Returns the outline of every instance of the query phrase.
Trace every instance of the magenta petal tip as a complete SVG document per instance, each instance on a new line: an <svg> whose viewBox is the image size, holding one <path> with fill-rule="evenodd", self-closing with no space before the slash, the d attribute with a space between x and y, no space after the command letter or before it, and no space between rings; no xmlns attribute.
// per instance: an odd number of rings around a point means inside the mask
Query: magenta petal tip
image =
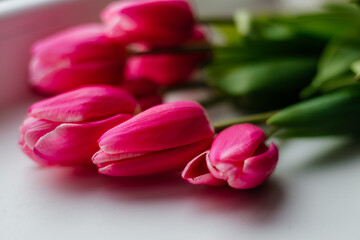
<svg viewBox="0 0 360 240"><path fill-rule="evenodd" d="M206 160L208 156L209 152L210 151L207 151L202 153L198 156L188 163L182 172L182 178L192 184L203 184L213 186L221 186L227 184L224 180L216 178L211 174L207 167Z"/></svg>

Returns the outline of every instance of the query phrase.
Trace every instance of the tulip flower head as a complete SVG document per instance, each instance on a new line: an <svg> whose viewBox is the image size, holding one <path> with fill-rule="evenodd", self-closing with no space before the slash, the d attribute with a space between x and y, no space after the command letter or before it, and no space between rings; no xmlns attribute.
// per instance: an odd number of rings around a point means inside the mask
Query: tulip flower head
<svg viewBox="0 0 360 240"><path fill-rule="evenodd" d="M120 42L125 44L141 42L157 47L166 47L175 46L183 43L191 34L194 23L194 17L189 3L184 0L142 0L136 1L132 0L113 2L103 10L101 17L106 27L107 36L116 39Z"/></svg>
<svg viewBox="0 0 360 240"><path fill-rule="evenodd" d="M201 53L197 52L193 52L191 53L158 54L150 54L130 57L126 66L125 77L127 79L147 79L156 83L162 86L173 86L190 80L191 76L195 73L196 69L206 60L210 58L210 52ZM207 42L205 34L203 29L199 27L195 27L191 36L184 44L191 46L205 45Z"/></svg>
<svg viewBox="0 0 360 240"><path fill-rule="evenodd" d="M213 139L214 131L207 117L203 108L195 102L187 101L177 101L179 102L166 103L150 108L104 133L98 141L100 149L93 157L93 161L98 167L100 173L108 175L119 176L125 176L149 174L173 170L182 168L193 158L205 150L209 148Z"/></svg>
<svg viewBox="0 0 360 240"><path fill-rule="evenodd" d="M265 144L266 136L262 129L251 124L239 124L228 128L218 134L215 138L209 151L203 153L188 163L182 174L183 178L193 184L222 185L227 184L232 187L238 189L247 189L257 187L270 177L276 166L278 159L278 150L275 144L272 142L268 148Z"/></svg>
<svg viewBox="0 0 360 240"><path fill-rule="evenodd" d="M92 164L91 157L98 149L97 141L100 136L109 129L130 118L137 112L139 107L137 102L130 94L123 90L114 87L97 85L84 87L52 97L34 104L30 107L28 115L20 128L20 139L19 143L22 150L30 157L34 160L40 163L50 165L63 165Z"/></svg>
<svg viewBox="0 0 360 240"><path fill-rule="evenodd" d="M29 67L30 77L30 84L38 91L45 94L50 95L56 94L77 88L84 85L99 84L108 84L115 85L122 79L125 63L125 48L112 40L105 36L103 27L99 24L88 24L71 28L39 41L34 44L32 50L32 56Z"/></svg>

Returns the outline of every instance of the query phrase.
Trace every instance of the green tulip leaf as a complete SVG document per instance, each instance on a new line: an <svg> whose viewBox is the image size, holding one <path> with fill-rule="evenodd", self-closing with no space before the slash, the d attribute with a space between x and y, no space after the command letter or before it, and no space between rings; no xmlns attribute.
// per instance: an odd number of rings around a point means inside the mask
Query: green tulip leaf
<svg viewBox="0 0 360 240"><path fill-rule="evenodd" d="M360 134L360 125L358 124L360 121L360 85L356 86L351 86L337 90L327 94L295 104L280 111L267 120L267 124L278 127L285 128L295 136L305 135L309 136L314 135L352 134Z"/></svg>
<svg viewBox="0 0 360 240"><path fill-rule="evenodd" d="M360 33L356 28L351 31L347 31L342 34L329 43L324 52L319 62L317 74L313 80L310 86L305 89L302 93L302 96L305 98L310 96L321 89L324 84L342 76L351 73L351 67L352 63L360 58Z"/></svg>
<svg viewBox="0 0 360 240"><path fill-rule="evenodd" d="M268 110L275 109L279 107L283 107L298 100L298 94L300 90L310 82L315 72L316 66L316 58L280 58L278 59L271 59L241 64L229 70L222 75L212 79L210 83L214 87L230 97L239 105L256 111L263 110Z"/></svg>

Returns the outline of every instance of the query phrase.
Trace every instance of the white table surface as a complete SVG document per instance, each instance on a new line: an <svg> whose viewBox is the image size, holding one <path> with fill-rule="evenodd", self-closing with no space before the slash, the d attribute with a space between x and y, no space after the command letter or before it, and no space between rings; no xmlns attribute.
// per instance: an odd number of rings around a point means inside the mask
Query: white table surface
<svg viewBox="0 0 360 240"><path fill-rule="evenodd" d="M0 167L0 239L98 239L102 237L121 239L192 239L200 240L223 239L278 239L360 239L360 193L359 189L360 177L360 142L345 138L331 138L301 139L278 143L280 148L279 164L274 174L268 182L258 189L242 191L233 189L191 185L184 181L176 173L162 176L117 178L99 175L94 171L82 168L62 167L41 168L25 156L17 146L18 129L33 98L23 103L10 106L0 113ZM228 118L235 115L229 107L220 105L209 110L211 118L216 120ZM171 100L180 99L178 95L166 99ZM186 98L190 96L180 95Z"/></svg>
<svg viewBox="0 0 360 240"><path fill-rule="evenodd" d="M343 138L328 138L300 139L277 143L281 150L279 164L274 174L268 182L258 189L246 191L190 185L175 174L147 177L117 178L98 175L95 171L80 168L40 167L25 156L18 147L18 129L30 105L36 98L29 93L26 84L26 67L28 56L26 52L33 40L72 23L67 17L63 23L60 18L53 18L54 27L36 25L37 32L21 35L22 29L18 28L19 34L8 38L0 33L0 47L2 52L0 64L0 240L47 239L76 239L97 240L101 238L126 239L188 239L192 240L233 239L299 240L310 239L351 239L360 240L360 141ZM228 119L237 115L229 106L219 105L209 110L211 118L215 121ZM198 7L202 12L217 12L215 1L206 0L198 0ZM195 93L168 95L168 101L202 95ZM81 15L72 24L94 19L85 11L81 11ZM14 18L14 26L21 26L28 21ZM89 1L93 9L102 4L95 0ZM302 2L281 0L271 2ZM205 9L211 1L213 8ZM35 19L41 25L41 16ZM220 10L225 12L226 4ZM230 0L233 5L238 0ZM76 14L69 10L69 14Z"/></svg>

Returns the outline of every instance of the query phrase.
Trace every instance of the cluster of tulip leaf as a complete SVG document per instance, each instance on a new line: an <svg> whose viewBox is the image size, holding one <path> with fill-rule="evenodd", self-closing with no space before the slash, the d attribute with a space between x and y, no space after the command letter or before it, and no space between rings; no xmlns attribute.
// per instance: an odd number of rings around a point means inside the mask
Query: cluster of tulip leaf
<svg viewBox="0 0 360 240"><path fill-rule="evenodd" d="M273 110L279 110L267 120L267 124L284 129L282 136L312 136L342 134L360 134L360 86L358 80L360 69L360 35L358 30L360 26L360 10L350 3L346 4L325 6L322 11L295 15L253 15L244 11L238 11L234 16L234 21L214 22L211 27L222 36L224 46L214 47L214 61L207 67L208 83L220 92L219 94L229 99L242 109L258 112Z"/></svg>

